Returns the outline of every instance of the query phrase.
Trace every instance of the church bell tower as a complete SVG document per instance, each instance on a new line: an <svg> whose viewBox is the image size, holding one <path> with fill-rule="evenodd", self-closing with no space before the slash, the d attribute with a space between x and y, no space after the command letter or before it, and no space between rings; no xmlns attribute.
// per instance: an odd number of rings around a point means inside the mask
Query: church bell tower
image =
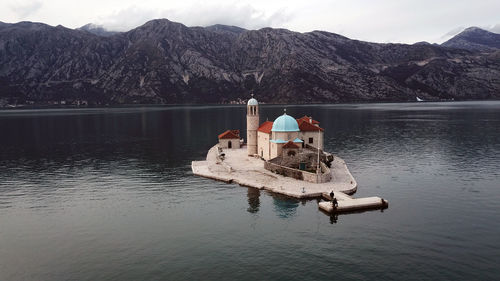
<svg viewBox="0 0 500 281"><path fill-rule="evenodd" d="M252 99L248 100L247 107L247 151L248 155L253 155L257 154L257 132L259 125L259 108L257 100L254 98L252 93Z"/></svg>

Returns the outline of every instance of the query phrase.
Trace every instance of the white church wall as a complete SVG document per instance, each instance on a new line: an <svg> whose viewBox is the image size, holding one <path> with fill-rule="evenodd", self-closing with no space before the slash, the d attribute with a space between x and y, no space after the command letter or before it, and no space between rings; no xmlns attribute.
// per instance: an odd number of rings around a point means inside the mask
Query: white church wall
<svg viewBox="0 0 500 281"><path fill-rule="evenodd" d="M258 152L259 156L260 156L267 160L271 159L270 150L270 134L267 134L263 132L258 132Z"/></svg>
<svg viewBox="0 0 500 281"><path fill-rule="evenodd" d="M302 131L299 138L303 140L305 144L312 145L310 146L318 147L318 145L320 149L323 149L324 147L324 133L322 132L319 133L319 140L318 137L318 132L306 131ZM312 143L311 141L312 139Z"/></svg>
<svg viewBox="0 0 500 281"><path fill-rule="evenodd" d="M271 141L271 159L272 159L278 156L281 156L282 152L282 148L284 144L282 143L272 143Z"/></svg>
<svg viewBox="0 0 500 281"><path fill-rule="evenodd" d="M299 136L299 132L274 132L273 131L274 135L273 139L281 139L285 141L293 140Z"/></svg>

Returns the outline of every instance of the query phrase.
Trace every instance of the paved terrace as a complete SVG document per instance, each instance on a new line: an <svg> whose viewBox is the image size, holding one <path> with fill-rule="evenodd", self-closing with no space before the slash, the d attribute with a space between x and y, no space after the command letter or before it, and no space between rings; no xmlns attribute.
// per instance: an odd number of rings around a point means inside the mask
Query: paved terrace
<svg viewBox="0 0 500 281"><path fill-rule="evenodd" d="M349 171L344 161L340 158L335 156L331 166L332 176L332 181L324 183L312 183L276 174L264 169L264 161L258 158L251 157L247 156L247 150L245 146L239 149L224 149L225 159L222 163L217 159L217 152L218 146L216 145L209 150L205 161L193 161L192 166L193 174L230 183L233 182L244 186L248 186L273 192L297 198L316 198L321 197L323 193L338 192L349 194L356 192L357 184L355 180ZM350 197L346 195L338 198L338 200L349 200Z"/></svg>

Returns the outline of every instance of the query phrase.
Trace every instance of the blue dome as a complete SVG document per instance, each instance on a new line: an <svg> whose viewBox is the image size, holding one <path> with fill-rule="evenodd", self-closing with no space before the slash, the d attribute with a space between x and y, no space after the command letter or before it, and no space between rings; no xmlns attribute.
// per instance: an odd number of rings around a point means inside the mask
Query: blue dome
<svg viewBox="0 0 500 281"><path fill-rule="evenodd" d="M258 105L258 103L256 99L255 98L251 98L250 100L249 98L247 105Z"/></svg>
<svg viewBox="0 0 500 281"><path fill-rule="evenodd" d="M272 129L271 131L278 132L293 132L300 131L298 125L297 121L292 117L288 115L286 113L276 119L273 124Z"/></svg>

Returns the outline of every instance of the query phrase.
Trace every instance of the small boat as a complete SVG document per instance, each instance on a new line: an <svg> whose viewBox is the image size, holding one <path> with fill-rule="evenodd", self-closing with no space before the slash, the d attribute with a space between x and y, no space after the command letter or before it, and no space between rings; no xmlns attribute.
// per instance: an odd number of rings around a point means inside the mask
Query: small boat
<svg viewBox="0 0 500 281"><path fill-rule="evenodd" d="M425 101L417 96L416 98L417 102L422 102Z"/></svg>

